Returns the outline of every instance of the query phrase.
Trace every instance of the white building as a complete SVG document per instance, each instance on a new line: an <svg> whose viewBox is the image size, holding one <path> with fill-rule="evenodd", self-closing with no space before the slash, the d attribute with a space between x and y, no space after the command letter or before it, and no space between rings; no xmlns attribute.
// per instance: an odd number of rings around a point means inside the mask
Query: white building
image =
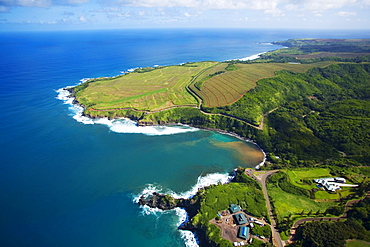
<svg viewBox="0 0 370 247"><path fill-rule="evenodd" d="M342 186L352 187L356 187L358 185L353 185L345 184L347 179L339 177L334 177L336 178L328 178L314 179L313 181L318 184L319 184L324 187L327 191L334 192L339 189L341 189Z"/></svg>

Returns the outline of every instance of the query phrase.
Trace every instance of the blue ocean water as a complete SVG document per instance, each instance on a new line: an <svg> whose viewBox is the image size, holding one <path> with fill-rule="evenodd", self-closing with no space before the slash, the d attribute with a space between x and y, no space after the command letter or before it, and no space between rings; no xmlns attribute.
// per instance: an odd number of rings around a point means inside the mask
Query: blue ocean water
<svg viewBox="0 0 370 247"><path fill-rule="evenodd" d="M272 41L303 37L332 38L369 38L370 34L361 31L265 30L188 29L128 30L41 32L4 32L0 33L0 197L0 246L185 246L184 234L177 229L181 212L152 212L147 214L132 201L143 191L154 189L186 195L195 185L217 180L239 165L253 167L262 159L256 154L257 146L241 142L236 138L207 131L192 131L170 135L149 135L137 133L118 133L103 124L85 124L75 120L75 109L59 99L57 89L78 83L83 78L113 76L134 67L177 64L190 61L223 60L247 57L259 53L278 48L268 43Z"/></svg>

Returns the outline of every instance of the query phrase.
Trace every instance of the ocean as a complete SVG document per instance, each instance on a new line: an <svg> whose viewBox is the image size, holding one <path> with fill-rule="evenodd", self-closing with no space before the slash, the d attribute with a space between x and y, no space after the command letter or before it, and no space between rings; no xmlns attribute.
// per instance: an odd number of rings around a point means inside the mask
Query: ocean
<svg viewBox="0 0 370 247"><path fill-rule="evenodd" d="M78 84L82 79L117 75L132 68L159 65L168 65L207 60L221 61L248 57L281 47L270 45L271 41L305 37L326 38L369 38L370 34L362 31L268 30L246 29L134 29L126 30L31 32L0 32L0 153L0 246L7 246L165 246L198 246L193 234L176 229L187 216L182 209L164 212L140 207L134 202L143 193L158 191L170 193L178 197L191 197L199 187L219 181L228 182L228 173L238 166L253 167L263 161L263 153L257 146L228 135L186 127L137 127L130 121L91 120L80 116L81 109L71 104L61 88Z"/></svg>

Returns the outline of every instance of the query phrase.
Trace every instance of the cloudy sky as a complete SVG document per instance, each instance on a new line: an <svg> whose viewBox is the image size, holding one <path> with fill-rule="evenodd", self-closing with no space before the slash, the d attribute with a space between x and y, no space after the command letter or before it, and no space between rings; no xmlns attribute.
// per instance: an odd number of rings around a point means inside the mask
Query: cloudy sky
<svg viewBox="0 0 370 247"><path fill-rule="evenodd" d="M370 29L370 0L0 0L0 30L54 30L79 29L155 28L178 27L202 27L265 28L311 28L318 29Z"/></svg>

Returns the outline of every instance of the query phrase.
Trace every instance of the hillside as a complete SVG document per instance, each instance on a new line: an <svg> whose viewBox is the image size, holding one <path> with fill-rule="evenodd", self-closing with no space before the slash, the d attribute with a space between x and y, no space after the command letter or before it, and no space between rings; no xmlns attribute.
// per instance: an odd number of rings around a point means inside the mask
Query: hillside
<svg viewBox="0 0 370 247"><path fill-rule="evenodd" d="M142 125L184 123L199 127L226 130L255 141L269 153L269 159L277 168L281 165L308 166L331 158L347 164L369 164L370 138L369 127L370 71L369 56L361 57L363 51L367 49L366 40L334 41L315 41L314 45L300 45L307 40L290 41L293 50L282 49L268 53L260 59L253 61L206 62L188 63L176 66L138 69L133 72L114 78L102 78L91 80L72 89L77 101L85 107L84 114L93 117L128 117L137 121ZM305 53L300 49L310 47L311 51L325 50L330 43L335 43L337 53L347 52L345 47L352 46L351 54L357 50L362 50L355 59L329 57L313 59L294 59L294 63L277 63L287 58L276 54L298 52Z"/></svg>

